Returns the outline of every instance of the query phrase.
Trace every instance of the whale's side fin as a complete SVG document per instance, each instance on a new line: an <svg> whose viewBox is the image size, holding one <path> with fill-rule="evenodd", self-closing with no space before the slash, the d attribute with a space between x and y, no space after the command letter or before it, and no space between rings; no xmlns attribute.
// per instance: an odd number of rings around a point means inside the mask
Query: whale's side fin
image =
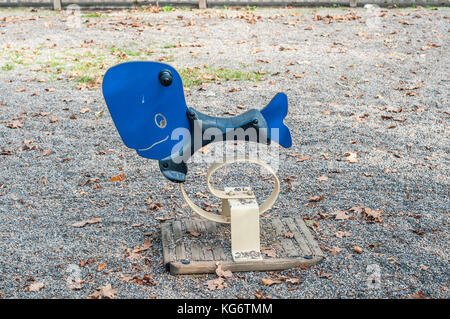
<svg viewBox="0 0 450 319"><path fill-rule="evenodd" d="M283 122L283 121L287 114L288 110L288 103L286 94L282 93L278 93L265 108L260 111L265 119L270 130L270 138L282 146L288 148L292 145L292 141L289 129ZM276 129L278 129L278 133L277 135Z"/></svg>

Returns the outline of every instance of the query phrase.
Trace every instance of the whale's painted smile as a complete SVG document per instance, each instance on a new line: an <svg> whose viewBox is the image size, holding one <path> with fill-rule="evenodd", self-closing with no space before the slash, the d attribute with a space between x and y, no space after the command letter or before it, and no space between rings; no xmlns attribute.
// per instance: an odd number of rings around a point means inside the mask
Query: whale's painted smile
<svg viewBox="0 0 450 319"><path fill-rule="evenodd" d="M168 141L169 136L168 134L165 138L152 144L152 145L146 148L142 149L137 149L140 151L146 151L152 148L156 145L166 141L167 139Z"/></svg>

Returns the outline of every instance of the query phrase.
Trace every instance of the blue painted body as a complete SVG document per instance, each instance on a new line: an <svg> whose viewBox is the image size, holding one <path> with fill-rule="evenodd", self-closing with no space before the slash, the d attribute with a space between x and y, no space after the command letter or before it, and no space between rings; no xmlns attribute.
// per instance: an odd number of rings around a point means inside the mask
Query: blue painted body
<svg viewBox="0 0 450 319"><path fill-rule="evenodd" d="M192 126L186 113L188 109L186 105L181 77L175 69L168 65L156 62L129 62L114 66L107 71L103 80L103 95L115 125L125 145L136 150L139 155L151 159L160 160L172 155L184 148L179 141L172 139L172 131L178 128L184 128L190 132ZM269 137L284 147L290 147L292 143L291 136L288 129L283 122L288 110L287 96L283 93L278 93L266 107L260 111L268 129L278 129L279 134L270 136ZM173 80L170 86L162 86L157 75L163 70L169 70L173 76ZM239 123L231 118L212 118L214 123L223 128L224 123L235 123L237 128ZM255 118L248 118L251 123ZM243 122L239 119L241 126Z"/></svg>
<svg viewBox="0 0 450 319"><path fill-rule="evenodd" d="M103 95L115 125L125 145L136 150L138 154L144 157L158 160L166 157L179 149L173 149L179 141L171 139L171 134L174 129L180 127L189 129L189 124L186 114L187 107L185 100L181 78L176 70L168 65L155 62L129 62L114 66L107 71L103 80ZM160 84L158 77L159 72L165 69L171 70L173 77L173 82L169 88ZM158 125L165 118L167 126Z"/></svg>

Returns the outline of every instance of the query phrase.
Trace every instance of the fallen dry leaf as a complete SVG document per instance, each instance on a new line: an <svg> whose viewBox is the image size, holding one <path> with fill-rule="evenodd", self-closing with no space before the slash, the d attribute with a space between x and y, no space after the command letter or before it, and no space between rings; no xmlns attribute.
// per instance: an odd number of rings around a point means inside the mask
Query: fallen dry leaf
<svg viewBox="0 0 450 319"><path fill-rule="evenodd" d="M106 263L102 263L104 264L100 264L97 268L98 273L99 272L103 271L106 266Z"/></svg>
<svg viewBox="0 0 450 319"><path fill-rule="evenodd" d="M304 156L301 156L296 158L296 162L302 162L306 160L310 159L310 156L306 156L308 155Z"/></svg>
<svg viewBox="0 0 450 319"><path fill-rule="evenodd" d="M285 280L287 282L293 284L298 284L300 283L300 279L298 278L289 278Z"/></svg>
<svg viewBox="0 0 450 319"><path fill-rule="evenodd" d="M25 291L30 292L38 292L45 287L45 284L42 282L36 282L34 283L29 285L25 287Z"/></svg>
<svg viewBox="0 0 450 319"><path fill-rule="evenodd" d="M338 220L345 220L350 218L353 216L347 215L348 214L344 211L337 211L333 213L331 213L335 215L335 219Z"/></svg>
<svg viewBox="0 0 450 319"><path fill-rule="evenodd" d="M150 238L147 238L143 245L140 247L138 247L134 248L133 253L140 253L140 252L148 250L152 245L151 240L150 242Z"/></svg>
<svg viewBox="0 0 450 319"><path fill-rule="evenodd" d="M369 222L373 223L376 222L380 222L382 221L381 212L383 211L382 209L378 210L375 210L365 207L363 213L363 218L364 218Z"/></svg>
<svg viewBox="0 0 450 319"><path fill-rule="evenodd" d="M353 234L351 232L343 231L337 231L335 234L336 237L339 238L349 237Z"/></svg>
<svg viewBox="0 0 450 319"><path fill-rule="evenodd" d="M123 181L125 179L126 175L123 173L116 175L110 178L109 180L110 182Z"/></svg>
<svg viewBox="0 0 450 319"><path fill-rule="evenodd" d="M113 289L111 285L109 283L108 285L100 287L92 294L88 296L91 299L102 299L104 298L109 299L113 299L117 293L117 290Z"/></svg>
<svg viewBox="0 0 450 319"><path fill-rule="evenodd" d="M94 224L99 223L101 222L101 218L91 218L93 219L77 222L71 225L72 226L78 228L84 227L85 226L89 224Z"/></svg>
<svg viewBox="0 0 450 319"><path fill-rule="evenodd" d="M7 128L8 127L12 129L22 128L23 127L23 123L22 123L19 121L12 121L12 122L7 124Z"/></svg>
<svg viewBox="0 0 450 319"><path fill-rule="evenodd" d="M279 284L282 282L279 280L273 280L270 278L264 278L261 280L263 285L266 286L271 286L275 284Z"/></svg>
<svg viewBox="0 0 450 319"><path fill-rule="evenodd" d="M208 280L205 284L208 288L210 290L219 290L223 289L227 287L227 285L224 281L224 278L220 277L219 278L211 280Z"/></svg>
<svg viewBox="0 0 450 319"><path fill-rule="evenodd" d="M216 265L216 272L217 276L222 277L228 279L233 277L233 275L231 271L229 270L223 270L222 268L222 264L219 262L217 262Z"/></svg>
<svg viewBox="0 0 450 319"><path fill-rule="evenodd" d="M320 271L317 271L317 274L319 278L323 278L330 279L332 278L332 274Z"/></svg>
<svg viewBox="0 0 450 319"><path fill-rule="evenodd" d="M346 152L345 154L346 160L347 162L352 163L357 163L358 161L357 157L357 153L355 152Z"/></svg>
<svg viewBox="0 0 450 319"><path fill-rule="evenodd" d="M329 254L336 255L342 251L343 249L336 246L333 246L332 248L328 250L331 253Z"/></svg>
<svg viewBox="0 0 450 319"><path fill-rule="evenodd" d="M357 253L360 254L364 251L363 250L361 247L355 245L355 246L352 247L352 250Z"/></svg>
<svg viewBox="0 0 450 319"><path fill-rule="evenodd" d="M44 151L43 150L42 156L47 156L53 153L53 151L49 149Z"/></svg>
<svg viewBox="0 0 450 319"><path fill-rule="evenodd" d="M308 199L309 202L320 202L322 199L323 201L324 195L319 195L321 196L314 196Z"/></svg>

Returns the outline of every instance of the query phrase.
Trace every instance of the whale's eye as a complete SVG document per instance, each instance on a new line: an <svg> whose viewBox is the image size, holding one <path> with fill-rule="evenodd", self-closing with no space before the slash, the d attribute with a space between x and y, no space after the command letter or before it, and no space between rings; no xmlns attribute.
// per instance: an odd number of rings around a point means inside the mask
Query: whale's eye
<svg viewBox="0 0 450 319"><path fill-rule="evenodd" d="M166 120L165 116L160 113L157 113L155 116L155 124L160 128L165 128L167 124L167 120Z"/></svg>

